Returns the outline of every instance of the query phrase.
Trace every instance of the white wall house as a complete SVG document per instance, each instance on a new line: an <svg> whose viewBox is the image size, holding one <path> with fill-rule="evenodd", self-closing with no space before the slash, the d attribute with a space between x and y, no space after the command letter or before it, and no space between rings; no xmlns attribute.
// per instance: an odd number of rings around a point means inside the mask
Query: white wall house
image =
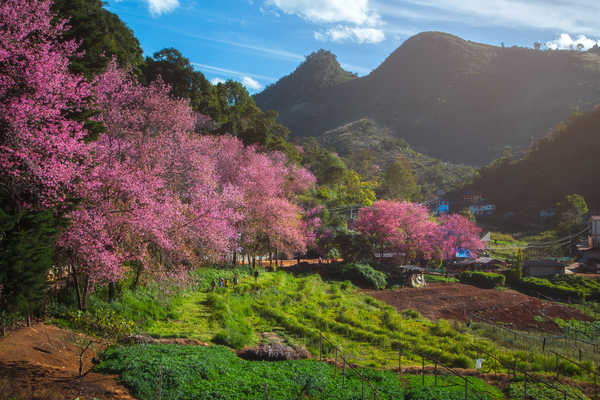
<svg viewBox="0 0 600 400"><path fill-rule="evenodd" d="M490 215L494 214L496 210L496 206L493 204L480 204L476 205L473 205L469 206L469 209L473 215Z"/></svg>

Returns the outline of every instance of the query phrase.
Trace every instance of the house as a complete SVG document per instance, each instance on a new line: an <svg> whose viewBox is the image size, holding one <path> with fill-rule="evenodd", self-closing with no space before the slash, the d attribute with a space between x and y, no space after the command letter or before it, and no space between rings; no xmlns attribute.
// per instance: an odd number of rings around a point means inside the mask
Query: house
<svg viewBox="0 0 600 400"><path fill-rule="evenodd" d="M437 214L442 215L440 214L445 214L449 213L450 209L449 202L444 200L443 200L441 201L440 201L437 207Z"/></svg>
<svg viewBox="0 0 600 400"><path fill-rule="evenodd" d="M494 204L479 204L477 205L473 205L469 206L469 209L473 215L477 216L486 215L491 215L495 213L496 207Z"/></svg>
<svg viewBox="0 0 600 400"><path fill-rule="evenodd" d="M523 273L525 276L540 277L545 277L558 274L565 274L565 269L566 265L562 262L557 261L552 259L546 260L529 260L524 262L523 269Z"/></svg>
<svg viewBox="0 0 600 400"><path fill-rule="evenodd" d="M595 249L599 249L600 247L600 216L592 216L590 219L590 227L591 243L593 248Z"/></svg>
<svg viewBox="0 0 600 400"><path fill-rule="evenodd" d="M546 208L548 209L542 209L539 211L539 215L540 219L548 219L554 217L556 213L555 209L551 208Z"/></svg>
<svg viewBox="0 0 600 400"><path fill-rule="evenodd" d="M482 194L481 193L466 192L463 196L464 201L468 203L476 203L481 202L484 198Z"/></svg>

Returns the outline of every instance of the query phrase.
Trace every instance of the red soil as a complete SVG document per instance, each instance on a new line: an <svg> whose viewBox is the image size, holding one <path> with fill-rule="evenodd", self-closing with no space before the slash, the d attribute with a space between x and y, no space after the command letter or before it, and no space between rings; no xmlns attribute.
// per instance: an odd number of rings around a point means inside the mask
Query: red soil
<svg viewBox="0 0 600 400"><path fill-rule="evenodd" d="M30 328L20 328L0 339L0 399L61 399L74 399L78 397L82 400L101 399L125 399L135 400L125 387L118 384L116 376L107 375L90 372L82 378L78 378L79 368L79 355L81 347L85 347L90 340L94 341L83 357L83 372L88 371L92 366L91 359L108 344L95 339L45 324L38 324Z"/></svg>
<svg viewBox="0 0 600 400"><path fill-rule="evenodd" d="M519 330L558 331L558 327L550 318L574 319L591 321L592 318L572 308L565 305L528 296L512 290L482 289L473 286L456 283L434 283L422 288L408 288L378 291L370 290L364 292L393 306L399 311L414 309L426 317L433 320L442 319L465 321L472 319L474 314L491 321L500 322ZM536 315L540 321L536 321Z"/></svg>

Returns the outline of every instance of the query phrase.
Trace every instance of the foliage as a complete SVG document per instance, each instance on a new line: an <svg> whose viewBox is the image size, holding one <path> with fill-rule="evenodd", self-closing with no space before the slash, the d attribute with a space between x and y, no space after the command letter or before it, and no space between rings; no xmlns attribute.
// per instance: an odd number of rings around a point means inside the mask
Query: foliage
<svg viewBox="0 0 600 400"><path fill-rule="evenodd" d="M505 282L505 276L500 274L494 273L475 271L463 271L458 274L457 277L460 282L474 285L478 287L489 289L495 288L500 286L504 286Z"/></svg>
<svg viewBox="0 0 600 400"><path fill-rule="evenodd" d="M54 260L54 241L56 234L56 218L52 211L32 212L24 211L17 214L9 214L0 208L0 308L5 313L18 313L29 316L38 309L44 299L48 276L48 272Z"/></svg>
<svg viewBox="0 0 600 400"><path fill-rule="evenodd" d="M522 204L528 204L527 211L537 214L540 209L549 207L558 202L565 202L565 197L578 192L589 205L600 204L600 193L595 185L588 184L595 179L596 161L595 154L599 152L597 131L600 126L600 108L593 111L574 114L564 123L559 123L552 133L536 141L521 159L489 166L481 170L477 179L465 189L483 193L490 201L496 204L499 210L522 210ZM510 181L510 190L500 183ZM578 209L582 211L584 204L579 201ZM574 176L569 172L573 170L580 171ZM574 216L581 215L578 210ZM547 160L554 160L550 164Z"/></svg>
<svg viewBox="0 0 600 400"><path fill-rule="evenodd" d="M63 320L69 325L90 334L98 335L117 340L130 335L134 332L136 327L134 321L124 318L113 310L109 310L102 308L98 308L92 313L85 313L80 310L72 310L63 315Z"/></svg>
<svg viewBox="0 0 600 400"><path fill-rule="evenodd" d="M527 394L527 398L530 398L538 400L563 400L566 392L566 398L575 398L583 400L590 400L585 394L575 387L556 383L552 383L550 387L541 383L536 383L528 382L526 386ZM518 400L524 398L525 386L524 382L516 382L509 385L508 394L511 400ZM552 387L559 389L557 390L553 389Z"/></svg>
<svg viewBox="0 0 600 400"><path fill-rule="evenodd" d="M414 174L410 165L406 159L402 157L399 157L385 169L383 176L383 183L380 189L383 198L401 200L415 200L416 197L419 190Z"/></svg>
<svg viewBox="0 0 600 400"><path fill-rule="evenodd" d="M455 278L451 276L447 277L442 275L424 274L426 283L449 283L458 282L458 279Z"/></svg>
<svg viewBox="0 0 600 400"><path fill-rule="evenodd" d="M77 45L74 41L58 41L65 31L65 21L52 22L53 16L50 10L51 0L11 0L0 3L0 96L2 100L0 107L0 198L8 198L17 210L50 207L63 203L73 191L74 182L84 173L80 163L87 157L87 150L83 140L85 134L82 123L71 120L67 116L84 110L91 88L83 78L69 73L67 59L75 54Z"/></svg>
<svg viewBox="0 0 600 400"><path fill-rule="evenodd" d="M532 295L535 296L539 294L563 301L582 302L585 297L585 293L573 287L553 283L547 279L531 277L526 277L519 282L517 286L519 290Z"/></svg>
<svg viewBox="0 0 600 400"><path fill-rule="evenodd" d="M259 337L258 333L274 331L283 336L293 345L302 345L314 354L319 353L319 332L343 349L350 362L364 366L387 367L392 368L398 365L398 348L402 348L403 363L407 365L420 363L421 355L437 358L447 366L470 368L478 353L471 347L473 336L462 333L446 322L432 323L413 311L398 313L391 307L357 292L350 282L337 282L325 283L316 275L296 277L284 272L270 273L261 273L257 282L252 276L243 276L236 287L221 288L208 292L195 292L183 296L183 302L176 310L178 319L155 322L146 332L156 336L192 337L205 341L214 340L216 335L225 329L227 320L249 325L254 333L253 340ZM497 348L492 343L483 341L481 345L509 364L518 358L520 365L534 371L552 371L554 365L551 359L538 353L524 355ZM334 357L333 349L326 345L323 353L329 358ZM560 372L569 375L577 374L578 370ZM201 273L212 274L210 268Z"/></svg>
<svg viewBox="0 0 600 400"><path fill-rule="evenodd" d="M576 233L586 222L586 216L589 210L585 200L583 197L577 194L571 194L573 195L568 195L561 201L556 204L557 220L557 226L556 228L560 235L567 235Z"/></svg>
<svg viewBox="0 0 600 400"><path fill-rule="evenodd" d="M114 347L103 352L101 364L96 369L101 372L119 374L123 382L132 389L134 395L143 400L156 399L158 388L157 376L161 375L161 399L236 399L242 397L250 399L265 399L265 385L268 389L270 398L293 399L326 399L330 400L355 399L361 394L361 378L353 371L346 369L343 389L339 370L335 379L331 364L312 360L269 362L248 361L240 359L230 350L219 346L203 347L164 345L138 345L127 347ZM403 400L405 391L395 372L359 368L360 372L375 386L378 398ZM430 399L420 394L427 391L417 385L421 377L411 377L406 398L419 399ZM489 392L498 395L499 391L476 378L469 378L476 392ZM438 399L453 399L462 387L445 389L437 389ZM369 386L365 384L365 395L370 393ZM427 384L432 384L429 376ZM483 399L493 398L483 395Z"/></svg>
<svg viewBox="0 0 600 400"><path fill-rule="evenodd" d="M360 264L356 263L340 264L336 263L334 268L340 268L340 273L343 278L349 280L354 284L360 287L366 287L376 289L384 289L387 285L386 275L382 272L376 270L368 264Z"/></svg>
<svg viewBox="0 0 600 400"><path fill-rule="evenodd" d="M63 36L63 40L75 40L80 43L79 51L83 51L83 56L71 57L71 70L76 73L83 73L89 78L103 71L111 58L115 57L121 67L131 67L134 71L138 72L143 63L142 50L138 40L133 33L117 15L110 12L105 9L101 0L54 0L52 8L60 17L68 20L69 29Z"/></svg>
<svg viewBox="0 0 600 400"><path fill-rule="evenodd" d="M439 224L430 217L428 209L421 205L414 203L380 200L371 207L360 209L354 227L370 245L374 254L381 254L388 251L404 253L408 260L453 259L458 247L466 247L476 254L483 246L479 238L480 229L465 217L458 215L443 215L440 219Z"/></svg>

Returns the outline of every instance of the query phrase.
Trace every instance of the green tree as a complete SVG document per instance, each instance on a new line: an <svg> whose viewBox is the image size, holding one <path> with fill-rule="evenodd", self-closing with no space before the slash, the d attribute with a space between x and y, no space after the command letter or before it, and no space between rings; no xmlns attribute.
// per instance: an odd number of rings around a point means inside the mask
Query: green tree
<svg viewBox="0 0 600 400"><path fill-rule="evenodd" d="M182 55L177 49L171 48L166 48L162 50L154 53L152 57L147 57L143 71L146 82L152 82L160 77L171 86L172 94L176 97L189 99L191 105L194 110L210 116L214 119L218 121L220 115L218 114L219 108L217 93L217 89L209 82L201 72L195 70L189 60Z"/></svg>
<svg viewBox="0 0 600 400"><path fill-rule="evenodd" d="M568 195L561 201L556 204L557 216L557 223L556 230L562 235L572 234L585 223L585 218L589 210L585 199L580 194L571 194L573 195Z"/></svg>
<svg viewBox="0 0 600 400"><path fill-rule="evenodd" d="M387 199L408 200L414 200L417 196L419 192L419 188L412 168L409 162L404 157L400 157L387 167L383 175L383 181L380 187L380 196Z"/></svg>
<svg viewBox="0 0 600 400"><path fill-rule="evenodd" d="M80 49L85 51L83 57L73 58L70 70L77 73L82 73L89 77L93 76L104 70L109 60L115 56L120 66L131 66L136 73L140 73L140 69L143 63L142 51L139 42L130 29L121 21L119 17L103 8L102 0L55 0L53 7L59 18L69 19L70 31L64 36L65 40L75 39L81 41Z"/></svg>
<svg viewBox="0 0 600 400"><path fill-rule="evenodd" d="M0 208L0 310L7 314L19 314L26 317L28 322L30 317L40 306L43 299L47 283L48 273L53 261L55 236L57 231L57 221L52 211L32 212L24 211L15 213L6 211Z"/></svg>

